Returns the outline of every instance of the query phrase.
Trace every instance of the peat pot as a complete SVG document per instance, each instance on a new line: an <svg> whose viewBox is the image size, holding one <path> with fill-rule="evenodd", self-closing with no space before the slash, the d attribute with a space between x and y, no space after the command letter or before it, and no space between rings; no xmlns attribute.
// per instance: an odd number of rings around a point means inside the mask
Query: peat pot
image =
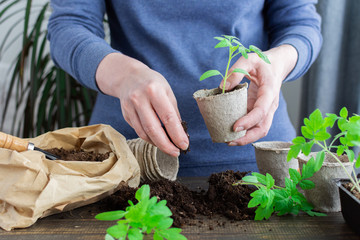
<svg viewBox="0 0 360 240"><path fill-rule="evenodd" d="M261 142L257 142L252 144L254 146L257 165L260 173L266 175L267 172L272 175L275 180L276 185L284 187L285 185L285 178L288 177L289 179L289 168L292 168L296 170L299 168L298 159L293 159L288 162L287 157L288 152L292 144L291 142L273 141L265 141Z"/></svg>
<svg viewBox="0 0 360 240"><path fill-rule="evenodd" d="M222 93L220 88L210 89L202 89L195 92L193 96L197 102L199 108L213 142L217 142L221 143L233 141L245 135L246 131L237 132L233 131L233 126L236 121L247 113L247 89L248 83L240 84L232 91L222 94Z"/></svg>
<svg viewBox="0 0 360 240"><path fill-rule="evenodd" d="M344 170L341 166L330 154L326 153L324 161L321 169L317 172L309 179L315 183L315 187L309 190L305 190L305 196L310 203L314 205L314 210L322 212L341 212L341 207L339 195L339 191L337 186L333 180L335 178L346 178L348 177ZM301 171L303 166L310 158L312 155L315 159L316 153L315 151L307 156L300 154L298 157L299 164ZM348 161L348 157L345 155L339 156L339 157L348 172L351 173L352 168L353 164Z"/></svg>
<svg viewBox="0 0 360 240"><path fill-rule="evenodd" d="M341 208L342 214L344 219L349 226L359 235L360 235L360 223L359 219L360 213L360 200L354 196L351 192L344 187L343 184L350 182L348 179L334 179L334 181L338 187L340 196Z"/></svg>
<svg viewBox="0 0 360 240"><path fill-rule="evenodd" d="M134 155L139 164L140 168L141 181L143 182L145 180L154 181L158 180L165 179L172 181L176 180L179 167L179 161L177 157L174 157L164 153L160 149L153 145L147 142L140 138L135 139L127 140L127 143Z"/></svg>

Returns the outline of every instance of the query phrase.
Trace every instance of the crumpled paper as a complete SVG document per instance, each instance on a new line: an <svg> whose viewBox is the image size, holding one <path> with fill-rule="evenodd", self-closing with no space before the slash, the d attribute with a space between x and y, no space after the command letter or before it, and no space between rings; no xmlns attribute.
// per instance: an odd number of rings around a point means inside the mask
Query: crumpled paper
<svg viewBox="0 0 360 240"><path fill-rule="evenodd" d="M8 231L15 228L23 228L31 226L40 218L93 203L115 192L123 183L136 188L140 182L140 170L138 162L127 144L125 137L108 125L94 125L78 128L66 128L44 134L28 140L41 149L60 148L68 149L81 148L87 151L92 151L101 153L112 152L108 158L102 162L89 162L54 160L47 160L44 154L38 151L32 151L18 152L0 148L0 227Z"/></svg>

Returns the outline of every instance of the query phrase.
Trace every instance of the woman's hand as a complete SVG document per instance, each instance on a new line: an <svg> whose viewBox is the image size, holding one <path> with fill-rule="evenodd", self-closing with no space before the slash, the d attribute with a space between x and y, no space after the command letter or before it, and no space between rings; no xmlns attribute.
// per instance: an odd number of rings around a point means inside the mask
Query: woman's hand
<svg viewBox="0 0 360 240"><path fill-rule="evenodd" d="M163 76L157 72L151 69L141 62L137 60L119 53L113 53L106 56L100 63L96 73L96 81L101 91L106 94L119 98L123 116L130 126L135 130L139 137L155 145L161 150L166 153L173 156L179 156L179 149L187 150L189 143L188 138L181 124L181 118L177 106L177 102L169 84ZM161 125L161 121L165 127L172 142L170 141Z"/></svg>
<svg viewBox="0 0 360 240"><path fill-rule="evenodd" d="M296 49L290 45L282 45L265 52L272 64L267 64L254 53L250 54L248 59L242 57L236 62L235 62L230 71L235 68L240 68L246 70L251 75L249 88L248 91L247 115L246 115L235 122L233 129L235 131L247 130L246 135L238 139L228 143L229 146L245 145L253 142L267 135L272 123L273 117L279 103L279 95L282 83L285 78L292 70L296 64L298 55ZM233 88L240 83L244 76L244 74L238 73L233 73L228 79L226 85L226 91ZM219 85L223 87L223 82Z"/></svg>

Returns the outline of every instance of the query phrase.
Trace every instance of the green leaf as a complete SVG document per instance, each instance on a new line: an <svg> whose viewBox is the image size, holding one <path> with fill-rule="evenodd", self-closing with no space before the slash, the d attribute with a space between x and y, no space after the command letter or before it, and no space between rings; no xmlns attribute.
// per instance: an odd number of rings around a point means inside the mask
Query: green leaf
<svg viewBox="0 0 360 240"><path fill-rule="evenodd" d="M264 185L265 185L267 184L265 175L255 172L253 172L252 175L256 177L257 177L258 182L259 182Z"/></svg>
<svg viewBox="0 0 360 240"><path fill-rule="evenodd" d="M324 141L330 138L331 136L330 134L325 131L327 130L320 130L319 132L315 133L315 140L320 141Z"/></svg>
<svg viewBox="0 0 360 240"><path fill-rule="evenodd" d="M355 155L353 151L349 149L346 149L345 151L347 155L350 162L353 162L355 158Z"/></svg>
<svg viewBox="0 0 360 240"><path fill-rule="evenodd" d="M288 161L290 161L292 159L296 159L301 150L302 145L298 144L295 144L290 146L290 150L288 151L287 160Z"/></svg>
<svg viewBox="0 0 360 240"><path fill-rule="evenodd" d="M346 107L343 107L340 111L340 115L341 117L346 119L348 116L348 111Z"/></svg>
<svg viewBox="0 0 360 240"><path fill-rule="evenodd" d="M312 140L302 145L302 149L301 149L302 151L306 156L310 154L312 147L314 143L314 141Z"/></svg>
<svg viewBox="0 0 360 240"><path fill-rule="evenodd" d="M140 229L136 228L130 228L128 232L128 239L131 240L142 240L143 238L142 231L141 233Z"/></svg>
<svg viewBox="0 0 360 240"><path fill-rule="evenodd" d="M105 236L105 240L117 240L111 236L112 235L106 234Z"/></svg>
<svg viewBox="0 0 360 240"><path fill-rule="evenodd" d="M158 226L157 228L161 230L166 229L171 227L173 223L173 219L169 217L165 217L167 218L161 218L157 225Z"/></svg>
<svg viewBox="0 0 360 240"><path fill-rule="evenodd" d="M337 155L340 156L344 153L345 149L345 147L341 145L339 147L338 145L337 151Z"/></svg>
<svg viewBox="0 0 360 240"><path fill-rule="evenodd" d="M127 234L127 226L123 224L120 224L112 226L107 229L107 233L113 237L117 239L121 238L125 238Z"/></svg>
<svg viewBox="0 0 360 240"><path fill-rule="evenodd" d="M268 58L260 49L253 45L251 45L250 44L249 49L254 52L264 61L269 64L270 64L270 62Z"/></svg>
<svg viewBox="0 0 360 240"><path fill-rule="evenodd" d="M216 48L230 47L232 46L231 42L227 39L224 39L218 43L215 47Z"/></svg>
<svg viewBox="0 0 360 240"><path fill-rule="evenodd" d="M257 206L261 204L263 201L263 200L262 196L256 196L258 197L254 197L249 201L248 206L248 208L252 208Z"/></svg>
<svg viewBox="0 0 360 240"><path fill-rule="evenodd" d="M355 167L358 168L360 167L360 157L358 157L355 164Z"/></svg>
<svg viewBox="0 0 360 240"><path fill-rule="evenodd" d="M221 41L225 39L224 37L214 37L214 39Z"/></svg>
<svg viewBox="0 0 360 240"><path fill-rule="evenodd" d="M313 131L312 131L308 128L310 127L304 126L301 127L301 132L304 137L308 139L312 139L314 138L314 134Z"/></svg>
<svg viewBox="0 0 360 240"><path fill-rule="evenodd" d="M266 187L269 189L273 187L275 182L274 178L268 173L266 173Z"/></svg>
<svg viewBox="0 0 360 240"><path fill-rule="evenodd" d="M321 112L319 109L316 109L315 111L310 114L309 119L313 128L313 129L315 132L319 130L323 127L324 122L324 118L323 120Z"/></svg>
<svg viewBox="0 0 360 240"><path fill-rule="evenodd" d="M293 180L293 181L296 185L300 180L301 182L301 175L297 170L290 168L289 171L290 179Z"/></svg>
<svg viewBox="0 0 360 240"><path fill-rule="evenodd" d="M338 118L336 114L326 114L328 116L325 119L324 127L330 127L332 128L334 124L337 119Z"/></svg>
<svg viewBox="0 0 360 240"><path fill-rule="evenodd" d="M245 182L252 183L258 183L258 180L256 176L246 176L241 179L241 180Z"/></svg>
<svg viewBox="0 0 360 240"><path fill-rule="evenodd" d="M234 72L241 73L250 77L250 74L245 70L237 68L236 68L231 72Z"/></svg>
<svg viewBox="0 0 360 240"><path fill-rule="evenodd" d="M306 142L306 141L303 137L299 136L297 137L292 140L293 144L296 144L294 145L298 144L302 144Z"/></svg>
<svg viewBox="0 0 360 240"><path fill-rule="evenodd" d="M95 217L96 219L106 221L112 221L120 219L124 217L126 213L125 211L119 210L117 211L111 211L98 214Z"/></svg>
<svg viewBox="0 0 360 240"><path fill-rule="evenodd" d="M306 190L311 189L315 187L315 184L310 180L302 180L299 184L300 187L304 190Z"/></svg>
<svg viewBox="0 0 360 240"><path fill-rule="evenodd" d="M314 167L314 171L316 172L320 170L323 164L325 157L325 153L326 152L322 151L316 154L316 158Z"/></svg>
<svg viewBox="0 0 360 240"><path fill-rule="evenodd" d="M157 232L159 231L155 231L153 236L153 240L164 240L164 238Z"/></svg>
<svg viewBox="0 0 360 240"><path fill-rule="evenodd" d="M313 157L311 157L309 161L305 164L303 165L302 170L302 179L304 179L309 178L313 176L315 172L315 161Z"/></svg>
<svg viewBox="0 0 360 240"><path fill-rule="evenodd" d="M181 233L181 229L179 228L171 228L170 229L162 230L157 233L166 239L171 240L186 240L186 237L180 234Z"/></svg>
<svg viewBox="0 0 360 240"><path fill-rule="evenodd" d="M209 70L207 71L201 75L200 80L200 81L204 81L203 80L213 76L219 75L222 76L222 74L217 70Z"/></svg>
<svg viewBox="0 0 360 240"><path fill-rule="evenodd" d="M247 50L245 47L241 45L238 50L245 59L248 59L248 55L246 50Z"/></svg>
<svg viewBox="0 0 360 240"><path fill-rule="evenodd" d="M141 201L145 199L149 199L150 197L150 189L149 185L145 184L141 186L141 188L137 190L135 194L135 198L139 201Z"/></svg>
<svg viewBox="0 0 360 240"><path fill-rule="evenodd" d="M274 211L274 209L272 208L268 209L270 208L264 208L258 207L256 211L255 212L255 220L263 220L265 217L265 219L269 219L272 214Z"/></svg>

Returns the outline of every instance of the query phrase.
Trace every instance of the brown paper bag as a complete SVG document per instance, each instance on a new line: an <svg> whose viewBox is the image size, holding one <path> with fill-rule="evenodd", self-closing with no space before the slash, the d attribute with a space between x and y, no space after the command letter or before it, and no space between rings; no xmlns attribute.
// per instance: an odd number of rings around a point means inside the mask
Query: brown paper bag
<svg viewBox="0 0 360 240"><path fill-rule="evenodd" d="M108 158L102 162L90 162L51 160L46 159L44 154L38 151L32 151L18 152L0 148L0 227L9 231L14 228L22 228L31 226L39 218L93 203L115 192L122 183L126 183L131 187L138 187L140 180L140 171L138 163L122 135L108 125L95 125L79 128L67 128L47 133L29 140L41 149L60 148L69 149L81 148L87 151L93 151L101 153L112 152Z"/></svg>

